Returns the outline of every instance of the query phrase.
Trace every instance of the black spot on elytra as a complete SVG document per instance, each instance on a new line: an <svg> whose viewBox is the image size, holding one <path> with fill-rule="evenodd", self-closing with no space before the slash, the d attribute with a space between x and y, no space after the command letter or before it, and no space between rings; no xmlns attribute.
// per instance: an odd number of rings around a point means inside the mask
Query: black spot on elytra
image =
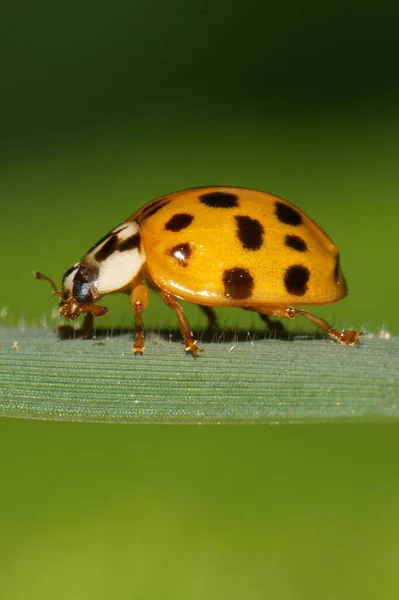
<svg viewBox="0 0 399 600"><path fill-rule="evenodd" d="M187 261L191 255L191 249L189 243L183 243L175 246L167 250L166 253L175 258L180 265L186 267L187 265Z"/></svg>
<svg viewBox="0 0 399 600"><path fill-rule="evenodd" d="M285 224L294 226L298 226L303 223L302 216L297 210L283 202L277 201L275 203L275 213L279 221Z"/></svg>
<svg viewBox="0 0 399 600"><path fill-rule="evenodd" d="M207 206L213 208L229 208L238 207L238 196L229 192L218 191L216 192L211 192L203 194L199 197L200 201Z"/></svg>
<svg viewBox="0 0 399 600"><path fill-rule="evenodd" d="M263 240L264 228L260 222L247 216L236 216L237 230L237 235L244 248L248 250L259 250L263 244Z"/></svg>
<svg viewBox="0 0 399 600"><path fill-rule="evenodd" d="M179 213L172 216L169 220L165 225L165 229L170 231L177 232L182 230L190 225L194 218L192 215L185 213Z"/></svg>
<svg viewBox="0 0 399 600"><path fill-rule="evenodd" d="M121 252L127 251L132 249L139 248L140 241L140 237L139 233L136 233L126 239L121 241L119 244L117 249Z"/></svg>
<svg viewBox="0 0 399 600"><path fill-rule="evenodd" d="M285 245L288 247L300 252L307 252L308 248L306 243L301 237L294 235L286 235L285 238Z"/></svg>
<svg viewBox="0 0 399 600"><path fill-rule="evenodd" d="M156 201L144 211L140 219L140 221L141 221L150 217L157 213L160 209L169 204L170 200L164 199L158 199L160 200Z"/></svg>
<svg viewBox="0 0 399 600"><path fill-rule="evenodd" d="M310 275L310 271L305 266L301 265L293 265L288 267L285 273L284 278L284 282L287 292L292 295L298 296L302 296L306 293L307 289L307 285Z"/></svg>
<svg viewBox="0 0 399 600"><path fill-rule="evenodd" d="M224 270L223 277L224 290L225 296L234 300L245 299L251 297L254 285L254 281L249 271L240 267Z"/></svg>
<svg viewBox="0 0 399 600"><path fill-rule="evenodd" d="M105 242L100 249L96 251L94 256L96 261L101 262L107 259L116 249L118 245L118 241L117 234L111 234L109 238Z"/></svg>

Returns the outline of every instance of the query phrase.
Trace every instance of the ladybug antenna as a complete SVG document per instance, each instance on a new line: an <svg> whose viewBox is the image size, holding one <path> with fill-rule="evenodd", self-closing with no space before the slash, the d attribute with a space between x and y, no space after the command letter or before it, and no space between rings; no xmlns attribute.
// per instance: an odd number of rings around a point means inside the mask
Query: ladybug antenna
<svg viewBox="0 0 399 600"><path fill-rule="evenodd" d="M33 274L34 278L36 279L48 281L53 289L56 296L62 296L62 292L58 289L53 280L39 272L34 271Z"/></svg>

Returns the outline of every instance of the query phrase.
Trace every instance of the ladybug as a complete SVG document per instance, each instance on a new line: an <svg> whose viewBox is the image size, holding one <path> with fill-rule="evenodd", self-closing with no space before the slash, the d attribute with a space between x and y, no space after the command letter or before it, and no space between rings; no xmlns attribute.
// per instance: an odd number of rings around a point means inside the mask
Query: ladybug
<svg viewBox="0 0 399 600"><path fill-rule="evenodd" d="M148 203L98 241L74 266L67 270L62 281L62 289L58 290L52 280L39 273L35 273L36 278L49 281L60 300L59 314L72 321L84 312L85 321L78 335L87 336L92 332L94 318L107 314L107 308L95 304L106 294L120 292L130 294L135 318L135 339L132 350L142 355L144 349L144 330L142 316L148 302L148 287L159 291L164 302L175 311L183 335L185 350L197 356L199 348L178 299L182 299L200 306L208 317L211 326L217 323L212 307L238 307L257 312L267 320L269 316L291 318L298 314L306 318L337 342L354 346L362 333L350 330L336 331L319 317L290 305L315 305L337 302L348 294L348 288L341 270L338 250L329 237L303 211L279 197L260 191L236 187L213 186L189 189L169 194Z"/></svg>

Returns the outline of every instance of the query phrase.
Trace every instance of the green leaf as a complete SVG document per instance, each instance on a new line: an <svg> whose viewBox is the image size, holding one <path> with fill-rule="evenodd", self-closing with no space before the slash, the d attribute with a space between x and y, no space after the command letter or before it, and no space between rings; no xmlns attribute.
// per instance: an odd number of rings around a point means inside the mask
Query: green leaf
<svg viewBox="0 0 399 600"><path fill-rule="evenodd" d="M135 357L131 351L132 336L127 334L98 337L94 340L59 340L52 330L36 329L21 330L4 327L1 331L0 354L0 416L79 421L153 423L261 423L390 420L399 418L399 338L381 339L364 336L358 348L347 347L322 339L308 339L298 336L289 341L262 338L257 340L243 334L226 342L227 334L218 340L200 343L204 351L197 360L185 354L179 335L174 331L172 338L158 332L148 333L145 355Z"/></svg>

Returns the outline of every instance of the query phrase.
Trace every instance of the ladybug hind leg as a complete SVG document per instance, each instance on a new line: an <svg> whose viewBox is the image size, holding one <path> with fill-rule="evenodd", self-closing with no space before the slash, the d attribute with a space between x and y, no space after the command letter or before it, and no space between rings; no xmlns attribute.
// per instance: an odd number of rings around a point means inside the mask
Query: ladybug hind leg
<svg viewBox="0 0 399 600"><path fill-rule="evenodd" d="M357 332L353 330L344 330L340 332L334 329L324 320L317 316L312 314L305 310L299 309L294 309L290 308L286 311L293 311L295 317L295 314L299 314L310 321L324 332L330 337L337 342L346 345L353 346L357 344L359 340L360 335L362 335L362 332Z"/></svg>
<svg viewBox="0 0 399 600"><path fill-rule="evenodd" d="M210 333L213 333L218 330L218 323L216 315L214 311L211 307L204 305L199 305L199 307L205 315L207 319L207 324L206 331Z"/></svg>
<svg viewBox="0 0 399 600"><path fill-rule="evenodd" d="M259 315L266 325L271 335L279 339L285 338L288 339L289 337L289 333L282 323L278 321L271 319L269 315L259 313L261 314Z"/></svg>
<svg viewBox="0 0 399 600"><path fill-rule="evenodd" d="M305 318L311 322L334 340L339 343L351 346L356 345L362 332L358 332L351 330L344 330L340 332L332 328L326 321L315 315L303 309L297 309L290 307L282 307L279 309L273 309L269 307L260 307L258 310L262 317L270 315L276 317L293 319L297 314Z"/></svg>

